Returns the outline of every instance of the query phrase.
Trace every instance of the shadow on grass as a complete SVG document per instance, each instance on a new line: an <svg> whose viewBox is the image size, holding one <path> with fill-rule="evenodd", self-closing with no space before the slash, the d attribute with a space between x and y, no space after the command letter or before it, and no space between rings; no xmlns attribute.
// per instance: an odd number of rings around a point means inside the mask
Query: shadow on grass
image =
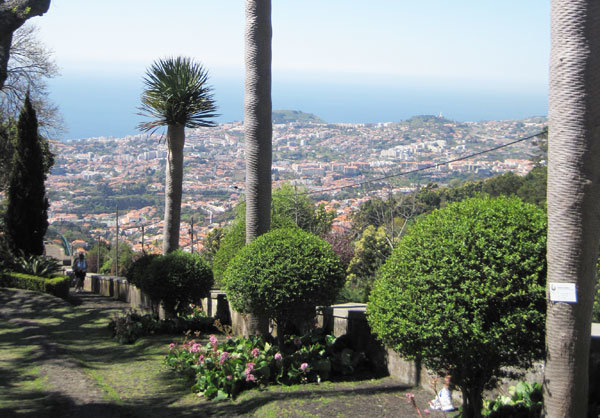
<svg viewBox="0 0 600 418"><path fill-rule="evenodd" d="M168 342L184 337L164 335L144 337L132 345L119 345L112 338L107 326L112 313L128 310L128 305L111 299L87 293L73 295L71 303L46 295L0 288L0 317L6 325L0 332L0 358L10 359L11 364L0 370L0 407L16 406L20 416L59 416L128 417L244 416L272 403L323 398L330 399L360 395L395 393L407 390L406 386L398 384L365 386L355 379L356 384L333 383L321 386L307 386L297 390L276 387L262 392L254 390L242 393L238 400L218 403L190 397L191 380L167 369L158 372L156 367L161 367L157 358L167 353ZM88 372L95 372L112 377L120 369L122 380L109 382L122 401L77 405L69 397L46 388L15 386L14 382L36 377L27 377L27 370L47 360L63 361L66 366L80 367ZM140 389L133 384L150 375L154 386ZM0 417L10 416L16 410L0 409ZM140 368L140 375L130 376L137 372ZM155 370L148 374L143 370ZM139 385L148 384L142 380Z"/></svg>
<svg viewBox="0 0 600 418"><path fill-rule="evenodd" d="M257 410L274 402L283 402L290 401L297 402L301 400L320 399L324 398L334 400L342 397L370 395L395 394L407 390L408 386L398 384L385 387L371 387L323 389L313 386L312 390L307 387L305 390L295 390L287 392L281 392L276 389L259 392L255 390L243 394L241 399L234 401L214 402L198 399L198 404L182 406L175 406L165 403L165 399L153 399L133 401L124 406L119 407L119 411L123 417L139 418L148 416L159 417L224 416L252 416Z"/></svg>

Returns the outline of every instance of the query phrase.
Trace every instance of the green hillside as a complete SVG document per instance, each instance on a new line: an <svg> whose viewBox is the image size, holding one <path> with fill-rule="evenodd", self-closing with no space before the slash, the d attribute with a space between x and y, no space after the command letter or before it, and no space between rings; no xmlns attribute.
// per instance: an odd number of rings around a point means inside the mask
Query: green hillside
<svg viewBox="0 0 600 418"><path fill-rule="evenodd" d="M294 122L327 123L321 119L317 116L313 114L295 110L275 110L272 112L273 122L274 124L278 124Z"/></svg>

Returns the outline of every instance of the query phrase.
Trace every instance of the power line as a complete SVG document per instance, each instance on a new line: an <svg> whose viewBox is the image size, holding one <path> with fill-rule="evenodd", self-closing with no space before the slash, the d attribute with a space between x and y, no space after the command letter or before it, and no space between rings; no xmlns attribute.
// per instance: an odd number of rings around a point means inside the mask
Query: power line
<svg viewBox="0 0 600 418"><path fill-rule="evenodd" d="M468 159L491 152L543 135L547 133L547 127L544 130L528 136L491 148L464 156L415 169L398 173L388 175L343 186L338 186L329 188L297 193L296 195L307 195L318 194L350 188L362 186L375 182L411 174L432 169L441 166Z"/></svg>

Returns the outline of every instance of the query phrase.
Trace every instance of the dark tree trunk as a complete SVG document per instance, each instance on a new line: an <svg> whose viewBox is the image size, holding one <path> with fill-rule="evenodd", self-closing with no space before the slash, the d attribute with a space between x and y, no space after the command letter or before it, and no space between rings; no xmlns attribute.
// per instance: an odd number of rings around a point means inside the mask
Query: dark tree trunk
<svg viewBox="0 0 600 418"><path fill-rule="evenodd" d="M483 388L461 388L462 395L463 399L462 410L463 408L462 418L478 418L482 416L481 412L483 405L482 397L483 393Z"/></svg>
<svg viewBox="0 0 600 418"><path fill-rule="evenodd" d="M35 16L40 16L48 11L50 4L50 0L0 0L0 90L2 89L7 77L7 68L12 40L12 36L15 30L19 28L28 19Z"/></svg>
<svg viewBox="0 0 600 418"><path fill-rule="evenodd" d="M182 188L183 176L183 153L185 138L185 128L182 124L175 126L168 126L167 138L168 150L166 170L165 191L165 209L164 220L163 253L166 254L179 248L180 221L181 215Z"/></svg>
<svg viewBox="0 0 600 418"><path fill-rule="evenodd" d="M549 112L548 205L548 283L570 283L576 285L577 303L548 302L546 329L546 341L547 355L544 378L544 403L545 415L551 417L585 417L588 403L588 370L592 306L596 276L596 265L600 235L600 53L600 2L587 0L552 0Z"/></svg>

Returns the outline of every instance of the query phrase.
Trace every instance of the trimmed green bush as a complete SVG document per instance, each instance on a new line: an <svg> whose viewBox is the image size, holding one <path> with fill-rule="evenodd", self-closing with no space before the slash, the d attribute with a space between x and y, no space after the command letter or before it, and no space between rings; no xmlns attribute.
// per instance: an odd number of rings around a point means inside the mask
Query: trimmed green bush
<svg viewBox="0 0 600 418"><path fill-rule="evenodd" d="M515 198L474 198L452 204L416 221L380 270L368 303L368 320L374 333L388 346L409 359L420 359L424 366L440 374L451 373L453 382L463 391L463 416L476 416L482 405L481 394L486 387L494 384L494 378L502 375L502 369L506 367L529 368L534 361L544 358L546 250L546 219L544 210Z"/></svg>
<svg viewBox="0 0 600 418"><path fill-rule="evenodd" d="M5 287L9 287L37 291L50 294L65 299L69 297L70 279L65 276L61 276L53 278L45 278L21 273L7 272L0 275L0 286Z"/></svg>
<svg viewBox="0 0 600 418"><path fill-rule="evenodd" d="M146 273L140 284L141 290L147 293L155 303L162 301L166 312L172 316L185 313L190 310L190 304L195 304L202 298L207 296L213 284L212 272L200 255L188 253L178 250L164 255L158 256L152 259L149 266L144 269L139 268Z"/></svg>
<svg viewBox="0 0 600 418"><path fill-rule="evenodd" d="M223 275L229 263L235 256L241 248L245 247L245 222L242 220L236 220L233 224L225 229L219 248L214 255L212 269L215 281L217 286L221 285Z"/></svg>
<svg viewBox="0 0 600 418"><path fill-rule="evenodd" d="M316 207L308 196L290 185L282 185L279 189L273 190L271 213L271 230L283 228L293 228L298 227L305 231L320 235L324 235L330 231L332 221L335 216L334 212L327 212L322 205ZM245 236L245 201L236 206L236 218L231 226L226 229L219 248L214 256L212 267L216 285L221 285L223 275L229 263L246 243Z"/></svg>
<svg viewBox="0 0 600 418"><path fill-rule="evenodd" d="M260 236L243 248L230 263L223 277L223 281L231 306L240 312L254 314L272 319L277 323L280 342L285 334L291 330L293 325L314 318L315 306L332 304L344 281L344 274L339 259L333 251L330 244L314 235L296 228L274 230Z"/></svg>
<svg viewBox="0 0 600 418"><path fill-rule="evenodd" d="M150 264L160 255L154 254L144 254L132 263L127 269L125 276L129 283L141 288L142 284L146 277L150 276Z"/></svg>

